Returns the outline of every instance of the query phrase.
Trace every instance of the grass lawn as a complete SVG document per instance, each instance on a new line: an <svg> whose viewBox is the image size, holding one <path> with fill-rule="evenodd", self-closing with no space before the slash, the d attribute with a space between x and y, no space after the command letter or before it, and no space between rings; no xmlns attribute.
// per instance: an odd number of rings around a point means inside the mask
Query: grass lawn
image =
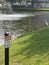
<svg viewBox="0 0 49 65"><path fill-rule="evenodd" d="M12 45L10 49L10 65L49 65L49 27L47 27L42 29L41 29L37 31L30 33L27 35L23 37L16 39L12 42ZM0 48L0 65L4 65L4 48L2 45Z"/></svg>
<svg viewBox="0 0 49 65"><path fill-rule="evenodd" d="M29 8L25 7L27 8L23 7L13 7L13 10L16 11L49 11L49 8Z"/></svg>

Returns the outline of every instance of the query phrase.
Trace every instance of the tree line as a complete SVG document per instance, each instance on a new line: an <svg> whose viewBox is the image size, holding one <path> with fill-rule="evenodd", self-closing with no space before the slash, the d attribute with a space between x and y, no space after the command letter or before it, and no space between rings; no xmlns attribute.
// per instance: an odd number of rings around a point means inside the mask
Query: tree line
<svg viewBox="0 0 49 65"><path fill-rule="evenodd" d="M26 1L32 1L30 0L5 0L7 1L14 2L19 1L17 2Z"/></svg>

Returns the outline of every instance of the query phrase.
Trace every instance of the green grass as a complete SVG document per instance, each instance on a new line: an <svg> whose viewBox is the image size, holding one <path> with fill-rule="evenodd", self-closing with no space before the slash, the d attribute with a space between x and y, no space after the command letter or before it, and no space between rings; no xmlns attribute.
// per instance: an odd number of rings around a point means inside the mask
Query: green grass
<svg viewBox="0 0 49 65"><path fill-rule="evenodd" d="M37 31L30 33L27 35L23 37L16 39L12 42L12 45L10 49L10 65L49 65L49 27L47 27L42 29L41 29ZM0 48L0 59L1 57L0 61L0 65L4 65L3 62L4 52L3 54L4 50L3 49L5 48L1 47Z"/></svg>
<svg viewBox="0 0 49 65"><path fill-rule="evenodd" d="M21 7L13 7L13 10L16 11L49 11L49 8L33 8Z"/></svg>

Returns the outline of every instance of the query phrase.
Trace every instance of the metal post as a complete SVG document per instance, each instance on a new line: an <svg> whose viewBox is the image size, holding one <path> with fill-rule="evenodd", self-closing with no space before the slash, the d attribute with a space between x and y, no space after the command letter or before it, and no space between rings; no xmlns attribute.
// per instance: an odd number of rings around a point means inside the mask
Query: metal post
<svg viewBox="0 0 49 65"><path fill-rule="evenodd" d="M9 65L9 48L5 48L5 65Z"/></svg>
<svg viewBox="0 0 49 65"><path fill-rule="evenodd" d="M9 65L9 47L6 48L5 46L5 65ZM9 36L9 34L5 33L5 37ZM5 39L5 41L6 41L6 40Z"/></svg>

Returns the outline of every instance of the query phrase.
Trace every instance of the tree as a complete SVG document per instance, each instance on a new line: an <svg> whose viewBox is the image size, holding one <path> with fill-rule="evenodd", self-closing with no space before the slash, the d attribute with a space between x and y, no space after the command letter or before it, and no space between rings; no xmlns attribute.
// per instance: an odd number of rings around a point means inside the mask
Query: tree
<svg viewBox="0 0 49 65"><path fill-rule="evenodd" d="M12 2L16 2L16 0L6 0L8 3L8 1Z"/></svg>

